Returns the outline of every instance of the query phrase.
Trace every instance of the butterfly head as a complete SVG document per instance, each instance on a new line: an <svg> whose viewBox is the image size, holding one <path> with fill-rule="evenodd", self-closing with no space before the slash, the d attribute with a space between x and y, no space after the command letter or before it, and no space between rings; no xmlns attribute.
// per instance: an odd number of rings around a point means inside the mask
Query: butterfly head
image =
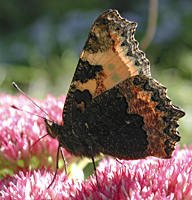
<svg viewBox="0 0 192 200"><path fill-rule="evenodd" d="M53 138L57 138L58 134L59 136L60 128L60 124L59 126L56 122L48 120L44 118L44 120L46 127L47 132L49 135L50 136Z"/></svg>
<svg viewBox="0 0 192 200"><path fill-rule="evenodd" d="M44 123L45 121L46 128L48 135L54 139L57 139L59 143L59 145L63 147L67 150L72 153L74 153L74 151L72 147L73 146L74 146L75 137L72 136L72 139L69 135L66 129L65 130L65 126L57 124L55 121L51 121L44 118ZM72 141L74 142L69 142Z"/></svg>

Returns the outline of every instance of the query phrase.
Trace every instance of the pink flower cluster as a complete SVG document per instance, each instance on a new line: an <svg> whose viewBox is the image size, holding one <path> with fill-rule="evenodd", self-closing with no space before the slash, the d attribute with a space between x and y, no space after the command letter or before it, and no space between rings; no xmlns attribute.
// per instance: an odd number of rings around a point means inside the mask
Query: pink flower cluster
<svg viewBox="0 0 192 200"><path fill-rule="evenodd" d="M56 159L56 154L58 145L58 141L48 136L44 138L38 142L30 149L33 143L37 141L39 138L47 133L43 119L39 117L29 114L25 112L16 110L10 107L11 103L17 107L22 109L39 115L47 118L42 111L38 108L31 102L22 95L16 97L8 95L1 95L0 98L0 164L1 162L0 169L1 170L6 168L13 171L18 171L20 168L20 166L25 167L29 167L30 163L30 157L39 159L39 169L42 166L49 166L50 164L48 158L51 157L55 167ZM36 103L50 115L54 120L60 124L62 123L62 111L65 98L64 96L57 99L51 96L47 96L44 101L36 101ZM64 151L66 158L71 157L70 153Z"/></svg>
<svg viewBox="0 0 192 200"><path fill-rule="evenodd" d="M104 159L100 162L97 170L98 174L99 183L101 190L99 191L97 187L96 181L94 176L85 182L87 183L78 181L76 183L62 174L58 174L54 183L48 190L47 187L53 177L53 173L44 169L32 172L20 172L12 177L9 176L0 181L0 196L4 199L68 199L103 199L101 200L116 199L124 200L131 199L138 200L142 199L171 200L178 200L183 199L188 200L192 199L192 145L189 149L181 150L177 147L173 156L173 158L166 160L150 157L146 159L131 161L125 161L121 164L112 158Z"/></svg>
<svg viewBox="0 0 192 200"><path fill-rule="evenodd" d="M0 180L0 199L100 199L104 200L113 199L137 199L154 199L161 200L168 199L172 200L177 199L183 199L187 200L192 199L192 146L186 147L182 151L178 146L175 151L172 158L167 160L150 157L143 159L131 161L122 161L122 164L111 158L101 160L97 169L100 191L98 189L94 175L85 181L75 181L67 176L60 172L57 174L55 181L51 187L47 189L53 178L54 173L52 169L48 170L41 166L49 166L46 160L48 156L55 157L58 143L48 136L44 138L31 149L30 147L38 138L46 133L43 120L29 114L15 110L9 107L10 104L15 104L16 106L28 111L42 115L41 111L22 96L14 97L6 95L0 95L0 157L1 169L8 168L16 171L12 177L8 175L3 179ZM49 95L45 100L37 103L45 110L59 123L61 123L62 110L64 97L56 99ZM36 156L41 162L38 170L29 171L29 159L28 152L30 151L32 156ZM23 160L24 166L20 169L17 164L17 160ZM65 151L65 155L68 159L70 155Z"/></svg>

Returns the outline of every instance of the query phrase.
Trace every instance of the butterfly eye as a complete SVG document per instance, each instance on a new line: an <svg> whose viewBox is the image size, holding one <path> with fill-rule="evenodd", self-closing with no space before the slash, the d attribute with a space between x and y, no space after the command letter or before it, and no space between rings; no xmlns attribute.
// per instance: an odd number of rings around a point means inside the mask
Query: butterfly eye
<svg viewBox="0 0 192 200"><path fill-rule="evenodd" d="M53 138L57 138L55 137L59 134L55 134L57 133L53 130L57 130L54 128L55 123L44 118L44 121L46 125L46 128L47 132L49 135L50 136Z"/></svg>

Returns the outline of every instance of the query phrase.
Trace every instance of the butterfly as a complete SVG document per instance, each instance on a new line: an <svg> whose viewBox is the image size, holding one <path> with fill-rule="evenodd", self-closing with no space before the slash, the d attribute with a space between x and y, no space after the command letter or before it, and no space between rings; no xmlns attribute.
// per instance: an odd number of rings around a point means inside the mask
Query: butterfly
<svg viewBox="0 0 192 200"><path fill-rule="evenodd" d="M92 159L95 172L96 170L94 158L102 153L108 155L121 159L140 159L149 156L155 156L161 158L170 158L175 147L175 143L180 140L177 121L180 118L185 114L183 110L177 106L173 105L171 101L166 94L166 88L157 81L151 77L149 62L145 55L138 47L138 42L135 40L134 35L137 23L129 21L121 17L117 10L108 10L99 16L94 23L89 33L87 40L83 49L73 78L68 92L63 110L63 124L60 125L53 121L44 119L48 134L59 141L57 156L58 161L59 150L63 147L72 154L79 157L87 157ZM99 189L98 179L96 173L97 184Z"/></svg>

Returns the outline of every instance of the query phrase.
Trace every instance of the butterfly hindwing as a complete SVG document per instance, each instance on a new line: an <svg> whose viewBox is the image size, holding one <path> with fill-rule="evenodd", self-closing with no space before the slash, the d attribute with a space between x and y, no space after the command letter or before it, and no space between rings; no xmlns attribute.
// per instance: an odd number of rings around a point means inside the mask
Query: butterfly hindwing
<svg viewBox="0 0 192 200"><path fill-rule="evenodd" d="M100 151L101 153L124 159L133 159L144 158L148 156L154 156L162 158L170 158L174 149L175 145L180 139L176 129L178 128L177 120L184 115L183 111L173 106L170 100L166 95L166 88L153 79L144 76L136 75L118 84L114 87L106 91L94 98L90 105L86 108L84 112L78 115L76 120L73 124L73 130L84 143L86 148L83 152L83 156L92 157L88 148L89 144L94 152L93 156L99 155Z"/></svg>

